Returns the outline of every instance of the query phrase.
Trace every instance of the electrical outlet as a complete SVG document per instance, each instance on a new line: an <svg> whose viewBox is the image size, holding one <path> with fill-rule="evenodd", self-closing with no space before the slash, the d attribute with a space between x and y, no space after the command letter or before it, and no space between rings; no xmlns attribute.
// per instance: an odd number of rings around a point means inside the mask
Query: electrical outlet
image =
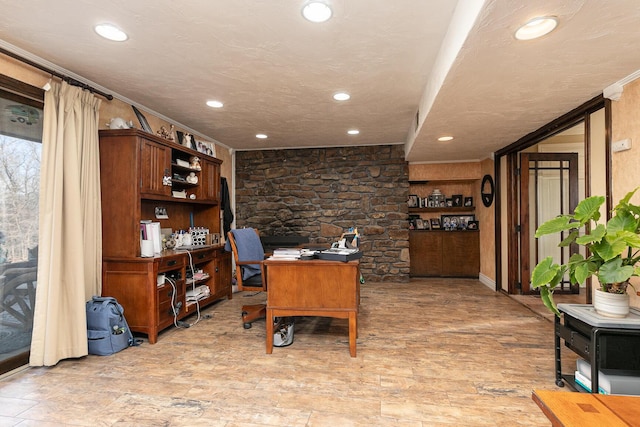
<svg viewBox="0 0 640 427"><path fill-rule="evenodd" d="M628 150L631 148L631 139L627 138L622 140L617 141L612 144L612 151L614 152L618 152Z"/></svg>

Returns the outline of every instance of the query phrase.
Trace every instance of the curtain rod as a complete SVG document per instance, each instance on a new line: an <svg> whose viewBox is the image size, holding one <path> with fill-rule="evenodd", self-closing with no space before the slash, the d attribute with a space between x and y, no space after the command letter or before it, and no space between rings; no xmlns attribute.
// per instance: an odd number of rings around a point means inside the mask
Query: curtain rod
<svg viewBox="0 0 640 427"><path fill-rule="evenodd" d="M18 60L24 63L61 79L71 85L79 87L101 96L105 98L110 101L113 100L113 95L103 92L89 85L72 78L64 75L56 71L43 66L35 62L20 56L10 51L0 47L0 53L1 53Z"/></svg>

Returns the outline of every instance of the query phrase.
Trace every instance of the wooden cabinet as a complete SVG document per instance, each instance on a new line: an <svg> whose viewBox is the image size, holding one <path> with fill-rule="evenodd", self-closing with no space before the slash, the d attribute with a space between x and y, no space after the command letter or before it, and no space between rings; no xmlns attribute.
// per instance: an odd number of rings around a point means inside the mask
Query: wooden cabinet
<svg viewBox="0 0 640 427"><path fill-rule="evenodd" d="M422 230L411 230L409 236L410 258L411 256L410 275L414 277L424 276L459 277L478 277L480 270L479 235L478 231L444 231Z"/></svg>
<svg viewBox="0 0 640 427"><path fill-rule="evenodd" d="M216 180L204 179L200 186L200 198L220 202L220 179ZM202 173L204 177L213 176L220 176L220 164L204 159L201 162Z"/></svg>
<svg viewBox="0 0 640 427"><path fill-rule="evenodd" d="M411 257L410 270L410 276L414 277L427 276L442 276L442 240L443 232L410 231L409 237L410 259Z"/></svg>
<svg viewBox="0 0 640 427"><path fill-rule="evenodd" d="M197 306L203 307L225 297L231 299L231 256L220 245L190 251L166 250L152 258L140 258L140 221L147 220L158 221L163 229L188 230L190 226L207 228L210 233L220 233L220 214L219 197L221 161L164 139L135 129L100 131L101 180L103 231L103 296L114 296L123 306L129 325L134 332L147 334L151 343L155 343L159 332L196 311ZM188 292L199 285L209 289L199 301L187 301ZM184 177L193 172L198 182L167 178ZM156 218L157 207L163 207L168 218ZM195 168L189 162L194 155L200 159L200 168ZM174 196L174 190L194 196L183 198Z"/></svg>
<svg viewBox="0 0 640 427"><path fill-rule="evenodd" d="M171 151L169 147L154 142L140 137L139 143L140 149L140 191L142 195L155 196L170 196L170 187L163 184L163 177L168 174L170 169L171 157Z"/></svg>
<svg viewBox="0 0 640 427"><path fill-rule="evenodd" d="M410 253L410 277L478 277L480 271L479 236L475 222L476 230L465 230L445 231L440 223L440 229L434 230L430 225L432 219L437 219L438 223L452 215L467 225L468 220L475 220L475 203L479 201L478 196L478 179L453 179L449 180L410 180L409 194L416 196L418 200L425 200L436 188L449 199L454 195L460 195L464 206L409 207L410 225L409 245ZM470 205L464 205L464 201L469 201ZM424 229L418 229L420 225L424 225Z"/></svg>

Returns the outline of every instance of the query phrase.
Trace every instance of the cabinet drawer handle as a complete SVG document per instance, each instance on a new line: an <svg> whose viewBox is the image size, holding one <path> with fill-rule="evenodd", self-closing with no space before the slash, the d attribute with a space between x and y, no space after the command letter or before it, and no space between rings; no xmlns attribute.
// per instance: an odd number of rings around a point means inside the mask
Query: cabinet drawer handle
<svg viewBox="0 0 640 427"><path fill-rule="evenodd" d="M206 257L208 255L204 254L199 254L198 257L200 259L202 259Z"/></svg>
<svg viewBox="0 0 640 427"><path fill-rule="evenodd" d="M177 264L177 260L171 260L167 262L167 266L172 266L176 264Z"/></svg>

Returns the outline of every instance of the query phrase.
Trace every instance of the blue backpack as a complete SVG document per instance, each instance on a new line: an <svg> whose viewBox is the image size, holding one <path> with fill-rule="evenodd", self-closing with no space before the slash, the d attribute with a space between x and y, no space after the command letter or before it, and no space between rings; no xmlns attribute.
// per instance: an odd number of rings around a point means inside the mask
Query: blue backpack
<svg viewBox="0 0 640 427"><path fill-rule="evenodd" d="M120 351L130 346L138 345L132 333L124 316L124 310L114 297L102 297L94 296L91 300L86 303L87 332L88 342L88 350L89 354L100 355L110 355Z"/></svg>

